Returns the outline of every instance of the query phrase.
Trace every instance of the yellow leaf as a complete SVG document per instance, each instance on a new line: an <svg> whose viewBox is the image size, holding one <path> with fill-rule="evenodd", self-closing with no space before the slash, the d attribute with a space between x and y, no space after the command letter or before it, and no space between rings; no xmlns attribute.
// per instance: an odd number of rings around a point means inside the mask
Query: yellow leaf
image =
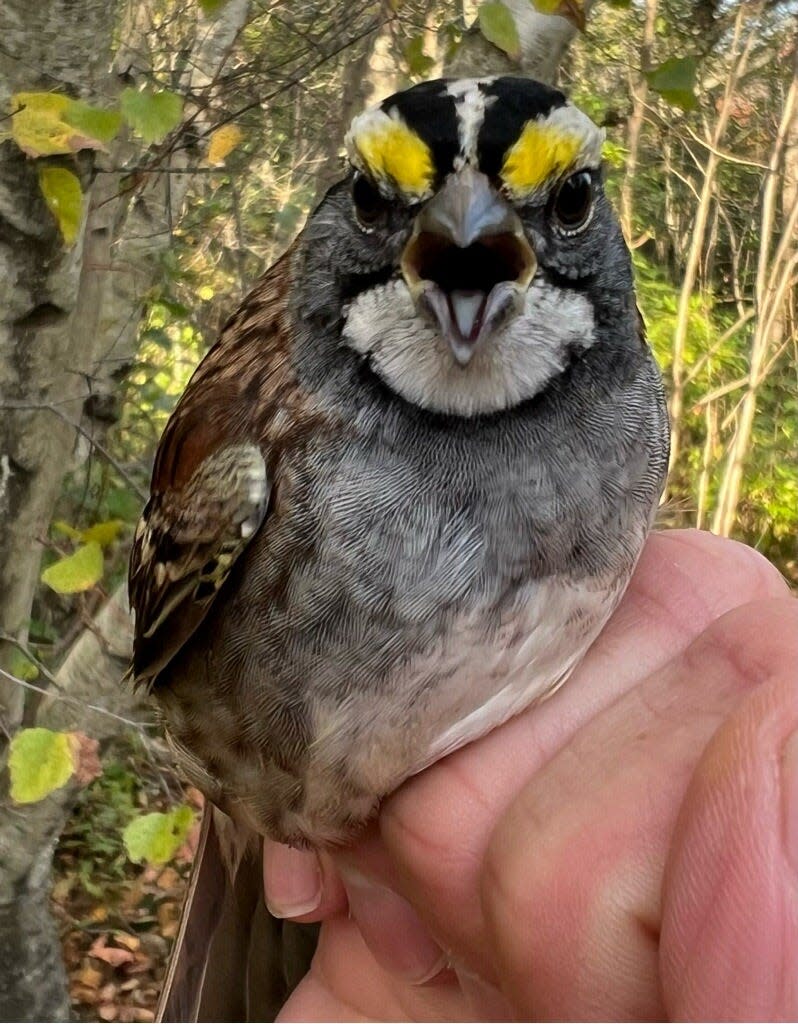
<svg viewBox="0 0 798 1024"><path fill-rule="evenodd" d="M243 133L239 127L233 124L226 124L211 133L209 145L206 159L209 164L222 164L227 157L243 138Z"/></svg>
<svg viewBox="0 0 798 1024"><path fill-rule="evenodd" d="M83 211L83 195L78 178L71 171L60 167L46 166L39 169L39 185L48 207L55 218L67 247L73 245L79 232Z"/></svg>
<svg viewBox="0 0 798 1024"><path fill-rule="evenodd" d="M81 540L82 536L81 532L63 520L57 520L52 522L52 528L73 540Z"/></svg>
<svg viewBox="0 0 798 1024"><path fill-rule="evenodd" d="M82 540L87 543L92 542L96 542L102 546L106 546L115 540L124 524L121 520L115 519L104 522L97 523L82 531L80 535Z"/></svg>
<svg viewBox="0 0 798 1024"><path fill-rule="evenodd" d="M69 734L40 728L22 729L11 739L8 762L11 784L11 798L18 803L29 803L39 801L55 790L66 784L73 772L74 763Z"/></svg>
<svg viewBox="0 0 798 1024"><path fill-rule="evenodd" d="M62 115L70 103L69 97L56 93L32 93L25 92L12 95L10 103L12 112L11 124L12 136L21 149L31 157L71 153L69 138L74 129L63 120Z"/></svg>
<svg viewBox="0 0 798 1024"><path fill-rule="evenodd" d="M73 100L63 94L43 92L23 92L12 95L10 102L11 117L11 134L14 140L27 155L35 157L73 153L81 149L103 149L110 129L106 122L108 118L117 116L91 107Z"/></svg>
<svg viewBox="0 0 798 1024"><path fill-rule="evenodd" d="M41 573L41 580L58 593L75 593L89 589L102 578L103 570L103 558L101 546L94 540L77 549L72 555L60 559Z"/></svg>
<svg viewBox="0 0 798 1024"><path fill-rule="evenodd" d="M550 15L557 15L564 18L573 24L579 31L583 32L586 24L585 14L583 6L583 0L531 0L536 10L543 14Z"/></svg>

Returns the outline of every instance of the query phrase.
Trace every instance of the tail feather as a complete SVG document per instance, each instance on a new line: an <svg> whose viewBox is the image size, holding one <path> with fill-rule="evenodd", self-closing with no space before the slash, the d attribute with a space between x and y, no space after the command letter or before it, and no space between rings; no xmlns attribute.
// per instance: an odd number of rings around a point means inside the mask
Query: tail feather
<svg viewBox="0 0 798 1024"><path fill-rule="evenodd" d="M182 1021L217 1021L222 1022L273 1021L295 985L307 971L315 948L316 926L295 925L275 919L268 911L263 899L260 837L234 823L219 810L207 804L203 817L201 836L177 936L160 1001L157 1020L169 1024Z"/></svg>

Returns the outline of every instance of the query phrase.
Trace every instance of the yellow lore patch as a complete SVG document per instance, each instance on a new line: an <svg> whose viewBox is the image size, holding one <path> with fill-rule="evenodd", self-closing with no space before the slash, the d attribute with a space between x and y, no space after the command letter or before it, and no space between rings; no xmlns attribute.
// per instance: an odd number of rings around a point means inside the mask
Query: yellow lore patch
<svg viewBox="0 0 798 1024"><path fill-rule="evenodd" d="M573 168L582 149L584 139L576 134L568 133L555 126L530 121L524 128L519 138L507 153L501 172L501 177L514 194L519 195L533 192L550 179L561 177Z"/></svg>
<svg viewBox="0 0 798 1024"><path fill-rule="evenodd" d="M370 123L354 136L353 143L367 171L376 179L385 179L405 193L420 197L425 195L431 187L434 175L434 168L431 153L425 142L408 127L400 122L385 118L376 123Z"/></svg>

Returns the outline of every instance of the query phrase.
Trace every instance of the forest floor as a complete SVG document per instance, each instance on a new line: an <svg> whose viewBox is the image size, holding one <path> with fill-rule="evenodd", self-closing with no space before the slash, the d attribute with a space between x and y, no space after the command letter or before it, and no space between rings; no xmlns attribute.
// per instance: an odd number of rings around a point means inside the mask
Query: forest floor
<svg viewBox="0 0 798 1024"><path fill-rule="evenodd" d="M202 797L196 790L185 792L168 767L164 751L156 742L126 739L104 754L104 774L82 793L55 853L52 905L59 926L74 1018L83 1021L153 1022L173 940L178 928L180 910L197 841ZM197 818L184 844L170 863L156 868L134 864L126 856L121 831L136 814L170 810L184 800L198 809Z"/></svg>

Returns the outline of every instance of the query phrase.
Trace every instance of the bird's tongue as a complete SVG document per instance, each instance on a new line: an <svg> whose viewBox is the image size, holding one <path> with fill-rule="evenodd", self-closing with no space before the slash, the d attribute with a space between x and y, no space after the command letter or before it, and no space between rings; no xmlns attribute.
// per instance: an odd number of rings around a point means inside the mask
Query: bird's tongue
<svg viewBox="0 0 798 1024"><path fill-rule="evenodd" d="M487 298L486 293L480 290L466 289L454 289L447 295L453 319L464 341L475 341L481 326Z"/></svg>

